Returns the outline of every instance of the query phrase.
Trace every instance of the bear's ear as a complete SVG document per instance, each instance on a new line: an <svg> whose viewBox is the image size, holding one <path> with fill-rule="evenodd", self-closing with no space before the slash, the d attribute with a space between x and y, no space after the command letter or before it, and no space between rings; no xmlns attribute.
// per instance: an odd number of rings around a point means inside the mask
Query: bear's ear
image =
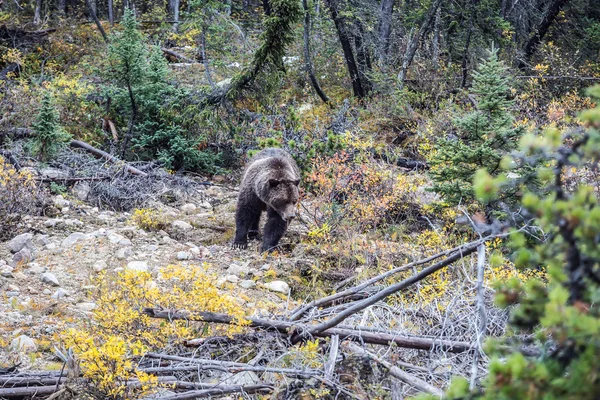
<svg viewBox="0 0 600 400"><path fill-rule="evenodd" d="M299 179L292 181L295 186L298 186L300 182L300 179Z"/></svg>
<svg viewBox="0 0 600 400"><path fill-rule="evenodd" d="M276 179L269 179L269 183L270 187L275 187L279 185L280 183L280 181Z"/></svg>

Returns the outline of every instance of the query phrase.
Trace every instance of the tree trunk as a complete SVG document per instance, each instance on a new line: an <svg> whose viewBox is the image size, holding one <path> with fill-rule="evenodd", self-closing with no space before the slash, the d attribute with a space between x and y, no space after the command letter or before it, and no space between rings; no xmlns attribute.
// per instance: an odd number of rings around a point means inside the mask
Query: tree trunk
<svg viewBox="0 0 600 400"><path fill-rule="evenodd" d="M326 4L328 5L333 20L335 25L346 62L348 71L352 82L354 96L360 98L364 98L366 94L362 85L358 68L346 28L344 19L339 14L337 0L326 0Z"/></svg>
<svg viewBox="0 0 600 400"><path fill-rule="evenodd" d="M542 21L531 38L528 41L523 49L524 57L519 64L520 69L526 68L529 60L548 31L560 11L569 0L553 0L548 9Z"/></svg>
<svg viewBox="0 0 600 400"><path fill-rule="evenodd" d="M265 15L270 16L272 12L271 7L269 0L262 0L263 7L265 14Z"/></svg>
<svg viewBox="0 0 600 400"><path fill-rule="evenodd" d="M410 40L403 58L401 70L398 75L398 80L401 86L403 85L408 69L411 64L419 44L428 31L429 27L432 23L436 12L443 0L433 0L431 5L419 30Z"/></svg>
<svg viewBox="0 0 600 400"><path fill-rule="evenodd" d="M383 64L386 62L389 49L389 45L391 33L393 12L394 0L381 0L380 14L380 18L378 26L379 56L380 63Z"/></svg>
<svg viewBox="0 0 600 400"><path fill-rule="evenodd" d="M66 16L66 0L59 0L57 5L58 11L59 16L64 17Z"/></svg>
<svg viewBox="0 0 600 400"><path fill-rule="evenodd" d="M471 0L471 11L469 19L469 23L463 56L461 65L462 73L461 87L463 88L466 86L468 75L468 59L470 43L472 34L475 16L476 10L476 0Z"/></svg>
<svg viewBox="0 0 600 400"><path fill-rule="evenodd" d="M108 0L107 9L108 7L108 16L109 22L111 25L111 27L114 23L114 9L113 11L114 1L112 0Z"/></svg>
<svg viewBox="0 0 600 400"><path fill-rule="evenodd" d="M200 49L202 60L205 70L205 74L208 84L214 89L216 86L212 79L210 74L209 63L207 56L206 49L206 28L203 24L200 39Z"/></svg>
<svg viewBox="0 0 600 400"><path fill-rule="evenodd" d="M179 16L180 0L169 0L169 7L171 15L173 19L173 23L172 30L177 33L179 22Z"/></svg>
<svg viewBox="0 0 600 400"><path fill-rule="evenodd" d="M432 44L432 61L434 68L438 69L439 65L440 45L440 37L441 15L441 7L439 7L436 14L434 25L434 30Z"/></svg>
<svg viewBox="0 0 600 400"><path fill-rule="evenodd" d="M34 18L33 22L36 26L37 25L41 24L41 16L42 0L36 0L36 4L34 12Z"/></svg>
<svg viewBox="0 0 600 400"><path fill-rule="evenodd" d="M310 29L311 25L310 16L310 12L307 0L302 0L305 15L304 20L304 51L305 67L311 83L317 94L321 99L321 100L327 104L329 104L329 99L323 91L315 75L314 70L311 59L310 46Z"/></svg>
<svg viewBox="0 0 600 400"><path fill-rule="evenodd" d="M89 4L88 6L90 9L90 13L92 13L97 16L97 5L96 0L89 0Z"/></svg>
<svg viewBox="0 0 600 400"><path fill-rule="evenodd" d="M94 21L98 28L105 42L108 43L108 38L106 33L103 27L96 14L95 8L94 3L95 5L95 0L85 0L90 15Z"/></svg>
<svg viewBox="0 0 600 400"><path fill-rule="evenodd" d="M371 84L369 76L372 68L369 50L365 44L363 39L364 35L364 31L360 22L361 21L357 21L357 25L358 33L354 38L355 46L357 54L357 59L361 82L366 95L371 89Z"/></svg>

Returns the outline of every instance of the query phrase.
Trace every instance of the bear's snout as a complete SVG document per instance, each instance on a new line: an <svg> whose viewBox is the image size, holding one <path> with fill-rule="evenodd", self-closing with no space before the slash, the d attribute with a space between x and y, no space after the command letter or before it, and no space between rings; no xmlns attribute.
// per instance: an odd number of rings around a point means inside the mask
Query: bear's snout
<svg viewBox="0 0 600 400"><path fill-rule="evenodd" d="M289 212L286 212L281 215L283 220L287 222L289 222L295 218L296 217L296 213L293 211Z"/></svg>

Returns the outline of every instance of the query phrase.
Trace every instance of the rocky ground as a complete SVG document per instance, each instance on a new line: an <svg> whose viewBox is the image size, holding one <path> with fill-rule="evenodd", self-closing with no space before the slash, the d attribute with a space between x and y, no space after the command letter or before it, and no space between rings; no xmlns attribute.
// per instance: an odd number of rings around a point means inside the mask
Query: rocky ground
<svg viewBox="0 0 600 400"><path fill-rule="evenodd" d="M25 217L25 232L0 245L0 366L21 363L21 368L41 369L56 366L54 362L52 336L62 321L79 322L89 316L95 305L90 293L94 277L102 271L132 269L155 272L161 267L171 264L192 265L207 264L210 271L218 275L221 283L232 283L239 291L239 299L247 309L262 313L270 311L256 308L255 299L265 300L280 312L291 306L287 300L290 288L285 281L286 266L299 261L290 255L262 256L257 251L259 243L254 241L248 250L233 250L230 245L234 229L234 218L236 191L222 186L211 186L195 197L177 207L155 204L170 223L164 230L148 232L138 228L131 219L131 214L101 210L78 200L75 196L56 196L53 200L58 215L51 217ZM289 243L299 236L304 228L300 222L296 222L284 240Z"/></svg>

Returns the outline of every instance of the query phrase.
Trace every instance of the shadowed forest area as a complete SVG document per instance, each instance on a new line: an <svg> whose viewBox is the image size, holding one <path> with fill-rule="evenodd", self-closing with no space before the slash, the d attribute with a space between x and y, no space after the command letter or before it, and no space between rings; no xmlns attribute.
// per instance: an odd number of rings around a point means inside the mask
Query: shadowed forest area
<svg viewBox="0 0 600 400"><path fill-rule="evenodd" d="M600 4L595 0L0 0L0 399L390 399L597 399L600 392L600 170ZM245 164L265 148L281 148L291 155L300 169L299 198L291 223L269 202L264 235L252 224L249 245L234 246L237 203ZM275 250L261 253L261 242L274 218L288 228ZM264 178L269 191L284 181Z"/></svg>

